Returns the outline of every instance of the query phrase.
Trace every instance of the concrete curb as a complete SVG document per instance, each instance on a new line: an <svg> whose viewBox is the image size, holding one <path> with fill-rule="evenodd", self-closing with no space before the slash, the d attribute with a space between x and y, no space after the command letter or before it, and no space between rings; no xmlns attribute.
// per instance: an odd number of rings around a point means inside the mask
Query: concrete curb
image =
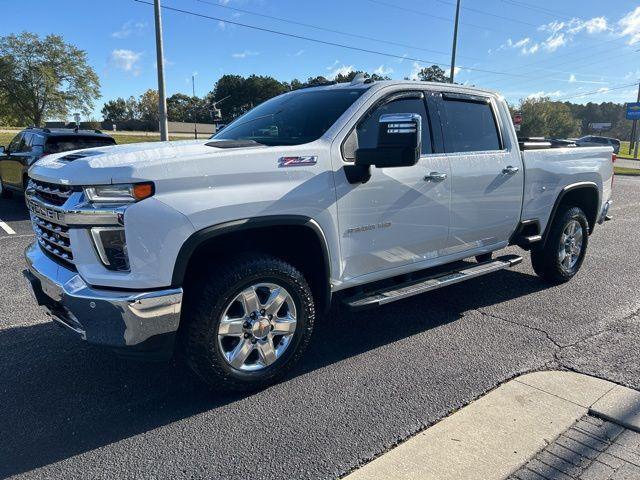
<svg viewBox="0 0 640 480"><path fill-rule="evenodd" d="M598 416L640 432L640 393L604 380L572 372L558 371L529 373L508 382L345 477L349 480L390 479L486 480L506 478L529 460L587 413Z"/></svg>

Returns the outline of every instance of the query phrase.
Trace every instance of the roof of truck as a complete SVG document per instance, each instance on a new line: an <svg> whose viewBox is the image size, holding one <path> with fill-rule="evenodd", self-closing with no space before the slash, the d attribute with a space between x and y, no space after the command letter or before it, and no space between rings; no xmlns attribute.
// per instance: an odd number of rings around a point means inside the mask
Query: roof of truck
<svg viewBox="0 0 640 480"><path fill-rule="evenodd" d="M313 87L306 87L309 89L367 89L374 88L379 89L392 86L399 86L403 85L407 86L424 88L425 86L431 89L438 90L454 91L462 93L477 94L482 94L494 96L500 95L494 91L473 87L455 84L436 82L428 82L408 80L395 80L373 81L368 79L363 82L352 83L348 82L337 83L329 82L329 83Z"/></svg>

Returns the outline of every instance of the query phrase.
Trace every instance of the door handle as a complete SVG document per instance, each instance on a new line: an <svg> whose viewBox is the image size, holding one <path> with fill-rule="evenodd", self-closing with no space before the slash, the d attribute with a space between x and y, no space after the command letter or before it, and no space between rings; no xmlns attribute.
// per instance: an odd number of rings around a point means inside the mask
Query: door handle
<svg viewBox="0 0 640 480"><path fill-rule="evenodd" d="M424 177L424 181L430 182L428 181L440 182L446 179L447 178L447 174L446 173L434 172L430 172L429 174Z"/></svg>
<svg viewBox="0 0 640 480"><path fill-rule="evenodd" d="M506 175L512 175L516 174L519 170L519 168L518 167L510 166L506 166L502 171L503 174Z"/></svg>

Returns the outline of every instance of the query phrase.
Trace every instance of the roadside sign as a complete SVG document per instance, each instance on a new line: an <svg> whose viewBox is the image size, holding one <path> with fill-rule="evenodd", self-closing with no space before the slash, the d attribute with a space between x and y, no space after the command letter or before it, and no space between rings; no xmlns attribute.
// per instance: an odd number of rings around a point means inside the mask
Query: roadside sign
<svg viewBox="0 0 640 480"><path fill-rule="evenodd" d="M595 131L603 131L610 130L612 126L611 122L597 122L593 123L589 123L589 128Z"/></svg>
<svg viewBox="0 0 640 480"><path fill-rule="evenodd" d="M632 103L627 103L626 106L626 118L630 120L640 120L640 102L634 102Z"/></svg>

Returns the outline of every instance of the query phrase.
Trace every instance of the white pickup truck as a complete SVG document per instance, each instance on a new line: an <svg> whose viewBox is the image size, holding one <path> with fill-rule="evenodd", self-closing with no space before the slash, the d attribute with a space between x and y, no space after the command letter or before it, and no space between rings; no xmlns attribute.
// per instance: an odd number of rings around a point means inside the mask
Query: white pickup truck
<svg viewBox="0 0 640 480"><path fill-rule="evenodd" d="M579 271L594 227L608 218L612 192L614 155L611 148L556 148L545 142L518 142L505 100L495 93L455 85L399 81L382 82L360 81L291 91L257 106L208 140L137 144L89 149L47 156L29 169L30 183L25 195L37 240L26 249L27 275L36 296L54 320L87 342L111 347L127 354L161 359L179 351L200 378L212 385L230 389L252 389L274 382L299 360L310 338L317 316L337 300L352 310L371 308L513 266L523 259L517 255L493 256L494 252L513 244L530 251L535 272L549 282L566 282Z"/></svg>

